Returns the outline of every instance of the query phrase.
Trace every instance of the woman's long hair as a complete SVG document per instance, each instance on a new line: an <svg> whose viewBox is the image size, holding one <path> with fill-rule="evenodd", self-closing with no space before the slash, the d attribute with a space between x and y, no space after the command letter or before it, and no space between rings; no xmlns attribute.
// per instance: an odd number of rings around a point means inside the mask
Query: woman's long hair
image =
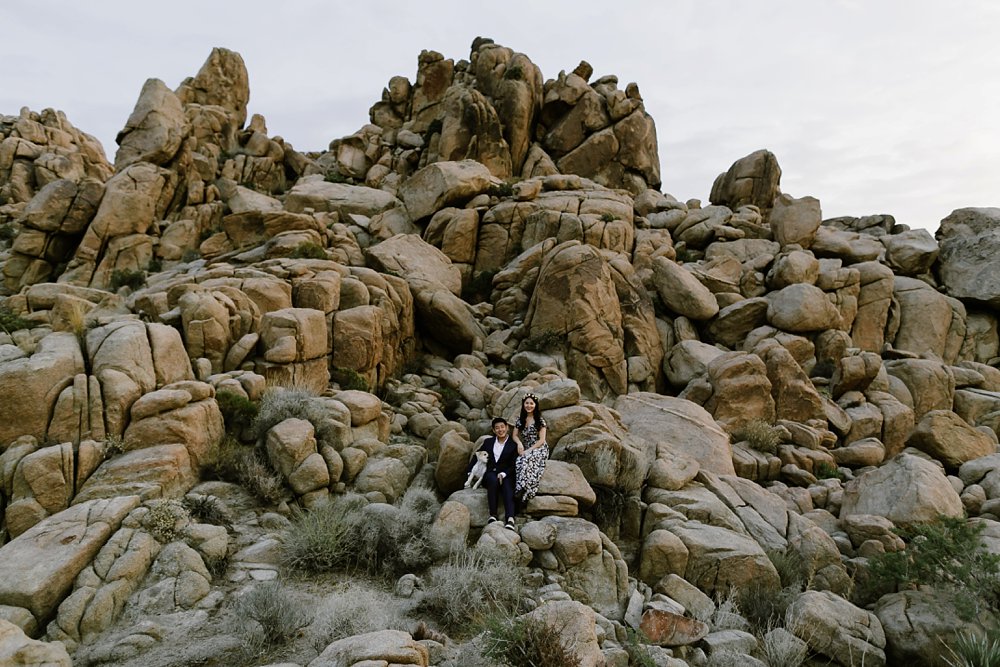
<svg viewBox="0 0 1000 667"><path fill-rule="evenodd" d="M520 415L520 422L522 426L522 430L527 427L527 418L528 414L524 406L525 401L529 398L533 399L535 403L535 408L532 414L536 430L540 430L541 426L540 426L542 417L538 399L534 395L528 394L522 400Z"/></svg>

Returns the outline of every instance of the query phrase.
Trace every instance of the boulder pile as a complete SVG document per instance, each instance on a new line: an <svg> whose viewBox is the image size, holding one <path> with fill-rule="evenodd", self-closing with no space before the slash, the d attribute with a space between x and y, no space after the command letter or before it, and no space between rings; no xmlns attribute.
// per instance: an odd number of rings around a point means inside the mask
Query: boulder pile
<svg viewBox="0 0 1000 667"><path fill-rule="evenodd" d="M299 152L247 111L250 79L240 55L221 48L174 90L156 78L145 82L110 163L98 142L51 109L0 118L0 661L26 665L70 664L70 654L90 664L166 664L174 639L192 637L191 662L234 649L210 621L255 586L287 578L283 546L292 519L347 497L375 521L402 514L417 491L441 504L428 528L428 550L439 563L469 546L503 554L529 582L524 619L551 628L585 665L629 665L638 631L656 664L702 664L728 655L752 665L777 643L843 665L944 664L934 639L993 627L992 611L970 624L932 587L857 595L874 559L911 548L899 532L968 517L989 553L1000 554L1000 208L959 208L932 235L881 215L824 220L819 199L782 193L777 157L764 149L741 158L715 180L708 204L662 193L656 133L637 86L595 74L586 61L548 81L526 55L478 37L467 61L422 51L414 81L393 76L361 129L318 152ZM488 521L485 490L463 488L468 460L498 415L514 421L529 390L546 419L551 460L514 533ZM419 633L390 626L332 636L288 659L300 665L463 665L463 646L422 624ZM750 626L751 609L732 607L745 591L788 593L766 636ZM422 571L397 580L398 598L420 597Z"/></svg>

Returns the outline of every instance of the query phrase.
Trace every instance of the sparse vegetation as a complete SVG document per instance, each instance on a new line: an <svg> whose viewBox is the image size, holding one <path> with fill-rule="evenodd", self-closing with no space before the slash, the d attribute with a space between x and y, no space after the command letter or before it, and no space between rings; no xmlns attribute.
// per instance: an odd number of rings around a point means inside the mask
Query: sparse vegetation
<svg viewBox="0 0 1000 667"><path fill-rule="evenodd" d="M146 284L146 275L144 271L136 269L117 269L112 272L108 286L109 291L116 292L123 287L127 287L132 290L137 290Z"/></svg>
<svg viewBox="0 0 1000 667"><path fill-rule="evenodd" d="M181 502L174 500L163 500L152 505L144 518L143 525L159 542L166 544L177 538L178 532L190 519L188 512Z"/></svg>
<svg viewBox="0 0 1000 667"><path fill-rule="evenodd" d="M945 658L945 662L952 667L995 667L1000 664L1000 630L989 629L984 631L960 633L953 643L947 647L951 655Z"/></svg>
<svg viewBox="0 0 1000 667"><path fill-rule="evenodd" d="M530 373L529 369L525 367L512 367L508 369L508 381L513 382L519 382L525 379Z"/></svg>
<svg viewBox="0 0 1000 667"><path fill-rule="evenodd" d="M230 526L231 520L228 511L220 499L212 495L194 494L188 494L182 501L183 505L193 519L199 522L222 526Z"/></svg>
<svg viewBox="0 0 1000 667"><path fill-rule="evenodd" d="M606 213L601 214L600 219L602 222L607 223L614 222L616 218L614 215L608 212L604 212Z"/></svg>
<svg viewBox="0 0 1000 667"><path fill-rule="evenodd" d="M498 614L487 620L483 651L484 655L495 660L499 664L515 667L578 667L581 663L571 648L563 639L557 629L545 623L532 622L522 617L514 617L503 614Z"/></svg>
<svg viewBox="0 0 1000 667"><path fill-rule="evenodd" d="M438 619L447 631L455 633L468 633L481 626L488 618L498 613L512 614L518 610L523 597L523 588L519 567L504 553L478 548L455 553L447 562L432 567L425 578L425 594L421 604L422 609Z"/></svg>
<svg viewBox="0 0 1000 667"><path fill-rule="evenodd" d="M238 438L243 434L252 432L253 425L258 413L258 406L247 398L233 391L221 391L216 394L216 399L223 417L227 433Z"/></svg>
<svg viewBox="0 0 1000 667"><path fill-rule="evenodd" d="M896 590L922 586L934 586L951 599L960 618L970 620L979 617L984 607L997 611L1000 601L1000 555L990 552L980 538L986 524L979 522L971 522L967 519L941 516L936 522L893 529L906 541L906 549L877 555L869 560L869 587L888 586Z"/></svg>
<svg viewBox="0 0 1000 667"><path fill-rule="evenodd" d="M327 255L325 249L318 244L310 242L304 242L296 246L289 257L295 259L327 259Z"/></svg>
<svg viewBox="0 0 1000 667"><path fill-rule="evenodd" d="M258 656L288 642L312 621L312 615L308 610L308 603L299 596L284 588L277 582L264 582L255 586L236 600L233 608L236 616L242 622L235 624L234 629L244 641L244 650L250 655Z"/></svg>
<svg viewBox="0 0 1000 667"><path fill-rule="evenodd" d="M838 479L842 481L846 479L844 474L837 466L826 461L821 461L814 467L814 475L819 479Z"/></svg>
<svg viewBox="0 0 1000 667"><path fill-rule="evenodd" d="M324 600L316 615L317 620L310 629L311 643L319 652L332 642L343 638L384 629L408 629L408 622L398 600L388 593L368 588L356 583L352 583Z"/></svg>
<svg viewBox="0 0 1000 667"><path fill-rule="evenodd" d="M342 174L335 169L329 169L324 175L324 179L326 182L343 184L351 184L351 179L347 176Z"/></svg>
<svg viewBox="0 0 1000 667"><path fill-rule="evenodd" d="M0 241L12 241L15 237L17 232L13 223L8 224L0 225Z"/></svg>
<svg viewBox="0 0 1000 667"><path fill-rule="evenodd" d="M217 226L213 226L202 230L199 235L199 244L204 242L216 234L222 231L221 227Z"/></svg>
<svg viewBox="0 0 1000 667"><path fill-rule="evenodd" d="M258 413L253 426L253 438L262 439L273 426L289 418L297 418L307 420L313 425L318 444L335 446L337 424L333 420L321 399L303 389L284 389L276 388L265 392L258 406Z"/></svg>
<svg viewBox="0 0 1000 667"><path fill-rule="evenodd" d="M627 628L626 640L623 645L629 657L629 665L633 667L656 667L656 663L647 648L648 642L645 636L639 631Z"/></svg>
<svg viewBox="0 0 1000 667"><path fill-rule="evenodd" d="M6 305L0 306L0 326L6 334L11 334L15 331L30 328L34 325L31 321L13 313Z"/></svg>
<svg viewBox="0 0 1000 667"><path fill-rule="evenodd" d="M331 370L331 378L340 385L342 389L368 391L369 387L368 381L361 375L352 369L336 367Z"/></svg>
<svg viewBox="0 0 1000 667"><path fill-rule="evenodd" d="M153 257L148 264L147 268L147 272L151 274L161 272L163 268L162 260L157 257Z"/></svg>
<svg viewBox="0 0 1000 667"><path fill-rule="evenodd" d="M786 610L799 594L808 587L804 561L797 552L789 550L783 551L768 551L767 555L779 576L780 585L777 589L755 580L745 587L737 591L736 600L737 608L756 634L761 635L783 623Z"/></svg>
<svg viewBox="0 0 1000 667"><path fill-rule="evenodd" d="M191 249L189 248L184 251L180 260L185 263L189 263L197 260L201 258L201 253L196 249Z"/></svg>
<svg viewBox="0 0 1000 667"><path fill-rule="evenodd" d="M353 551L352 533L355 529L354 524L360 509L367 503L362 496L349 495L331 501L297 516L283 543L282 556L284 564L290 568L307 572L320 572L344 568L350 563Z"/></svg>
<svg viewBox="0 0 1000 667"><path fill-rule="evenodd" d="M488 195L500 198L504 198L513 196L514 192L512 184L505 182L499 184L493 185L488 189Z"/></svg>
<svg viewBox="0 0 1000 667"><path fill-rule="evenodd" d="M776 453L780 440L773 428L767 421L760 419L755 419L746 423L734 431L732 437L735 442L745 442L753 449L762 452L772 454Z"/></svg>
<svg viewBox="0 0 1000 667"><path fill-rule="evenodd" d="M596 497L596 501L592 509L592 517L595 524L606 534L613 539L617 537L628 501L628 497L626 493L618 489L598 484L592 484Z"/></svg>
<svg viewBox="0 0 1000 667"><path fill-rule="evenodd" d="M103 451L105 460L121 455L125 452L124 441L121 435L109 435L104 439L103 446L104 444Z"/></svg>
<svg viewBox="0 0 1000 667"><path fill-rule="evenodd" d="M538 332L528 337L523 344L524 348L530 351L545 353L556 351L562 347L564 338L563 334L555 330L547 329Z"/></svg>

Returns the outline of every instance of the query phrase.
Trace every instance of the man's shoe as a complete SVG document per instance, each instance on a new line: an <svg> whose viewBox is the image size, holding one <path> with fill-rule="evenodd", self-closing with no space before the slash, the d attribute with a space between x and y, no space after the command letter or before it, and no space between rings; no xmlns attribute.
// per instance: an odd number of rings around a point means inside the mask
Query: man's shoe
<svg viewBox="0 0 1000 667"><path fill-rule="evenodd" d="M488 519L487 524L490 524L498 521L497 517L491 516Z"/></svg>
<svg viewBox="0 0 1000 667"><path fill-rule="evenodd" d="M516 527L515 522L513 518L508 518L505 525L505 528L514 531L516 531Z"/></svg>

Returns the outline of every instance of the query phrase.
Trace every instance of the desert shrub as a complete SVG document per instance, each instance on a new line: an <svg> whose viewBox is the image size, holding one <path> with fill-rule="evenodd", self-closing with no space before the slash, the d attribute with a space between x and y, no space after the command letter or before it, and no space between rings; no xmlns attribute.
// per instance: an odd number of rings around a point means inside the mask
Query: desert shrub
<svg viewBox="0 0 1000 667"><path fill-rule="evenodd" d="M719 597L716 601L716 608L709 622L712 627L713 631L726 630L734 630L747 631L749 628L749 623L742 615L737 602L738 590L731 588L726 592L725 597Z"/></svg>
<svg viewBox="0 0 1000 667"><path fill-rule="evenodd" d="M188 512L181 502L174 500L163 500L152 505L143 520L143 525L160 543L169 543L177 537L179 529L183 527L190 518Z"/></svg>
<svg viewBox="0 0 1000 667"><path fill-rule="evenodd" d="M616 217L612 214L607 212L600 215L600 220L605 223L609 223L614 221Z"/></svg>
<svg viewBox="0 0 1000 667"><path fill-rule="evenodd" d="M294 569L307 572L321 572L346 567L353 559L355 546L353 539L359 510L366 502L362 496L348 495L320 505L298 515L287 532L282 548L282 560L285 565Z"/></svg>
<svg viewBox="0 0 1000 667"><path fill-rule="evenodd" d="M342 389L365 391L369 390L368 382L362 375L351 369L339 367L334 367L331 372L332 379L340 385Z"/></svg>
<svg viewBox="0 0 1000 667"><path fill-rule="evenodd" d="M213 580L223 577L227 571L230 564L230 556L228 553L221 556L202 556L203 561Z"/></svg>
<svg viewBox="0 0 1000 667"><path fill-rule="evenodd" d="M428 531L441 505L432 491L418 487L410 487L402 498L399 508L395 511L362 512L357 515L356 529L353 533L355 567L370 574L396 578L407 573L423 571L432 564L433 558Z"/></svg>
<svg viewBox="0 0 1000 667"><path fill-rule="evenodd" d="M513 187L510 183L505 182L490 186L487 194L500 198L509 197L513 195Z"/></svg>
<svg viewBox="0 0 1000 667"><path fill-rule="evenodd" d="M952 656L945 658L945 662L952 667L995 667L1000 664L1000 631L993 629L984 631L960 633L953 643L947 647Z"/></svg>
<svg viewBox="0 0 1000 667"><path fill-rule="evenodd" d="M752 449L766 453L776 453L780 439L770 424L764 420L754 418L733 432L733 439L737 442L746 442Z"/></svg>
<svg viewBox="0 0 1000 667"><path fill-rule="evenodd" d="M831 479L835 478L844 481L845 477L844 473L835 465L832 464L827 461L820 461L814 468L814 475L819 479Z"/></svg>
<svg viewBox="0 0 1000 667"><path fill-rule="evenodd" d="M162 259L157 257L153 257L150 261L147 266L147 273L157 273L163 270Z"/></svg>
<svg viewBox="0 0 1000 667"><path fill-rule="evenodd" d="M22 329L27 329L34 326L31 321L13 313L6 305L0 306L0 326L7 334L11 334L15 331Z"/></svg>
<svg viewBox="0 0 1000 667"><path fill-rule="evenodd" d="M631 628L626 628L626 639L622 646L629 656L629 665L633 667L656 667L657 663L651 655L648 647L648 641L642 632Z"/></svg>
<svg viewBox="0 0 1000 667"><path fill-rule="evenodd" d="M12 241L15 237L17 232L14 224L5 224L0 226L0 241Z"/></svg>
<svg viewBox="0 0 1000 667"><path fill-rule="evenodd" d="M316 649L321 651L332 642L343 638L385 629L394 629L407 630L408 622L399 601L391 594L352 583L326 598L319 606L316 616L317 620L310 629L311 642Z"/></svg>
<svg viewBox="0 0 1000 667"><path fill-rule="evenodd" d="M221 227L216 226L208 228L201 230L199 237L199 243L202 243L210 238L216 234L222 231Z"/></svg>
<svg viewBox="0 0 1000 667"><path fill-rule="evenodd" d="M798 667L804 663L809 651L807 644L789 632L779 628L771 628L760 640L759 644L764 662L770 667Z"/></svg>
<svg viewBox="0 0 1000 667"><path fill-rule="evenodd" d="M989 552L981 537L986 523L968 521L967 519L941 516L936 522L893 529L907 542L904 550L879 554L869 559L870 586L888 585L896 590L920 586L933 586L952 599L959 617L969 621L978 616L983 607L998 609L1000 586L1000 555Z"/></svg>
<svg viewBox="0 0 1000 667"><path fill-rule="evenodd" d="M105 460L121 455L125 452L124 441L121 435L108 435L103 442L104 447L103 450Z"/></svg>
<svg viewBox="0 0 1000 667"><path fill-rule="evenodd" d="M251 430L253 438L262 439L273 426L289 418L297 418L307 420L313 425L318 446L328 445L336 447L338 426L332 418L322 400L306 390L275 388L265 392L258 406L258 413Z"/></svg>
<svg viewBox="0 0 1000 667"><path fill-rule="evenodd" d="M524 347L526 350L544 353L558 350L562 347L564 336L558 331L548 329L539 332L527 338L524 342Z"/></svg>
<svg viewBox="0 0 1000 667"><path fill-rule="evenodd" d="M498 613L512 614L520 607L524 590L518 566L504 553L487 549L475 548L453 554L448 561L430 568L425 579L424 597L421 603L422 610L435 617L447 631L455 633L469 632L479 627L490 617Z"/></svg>
<svg viewBox="0 0 1000 667"><path fill-rule="evenodd" d="M351 183L351 179L347 176L334 169L330 169L324 175L324 179L326 182L335 183L347 184Z"/></svg>
<svg viewBox="0 0 1000 667"><path fill-rule="evenodd" d="M243 433L251 430L258 413L257 405L242 395L232 391L222 391L216 394L216 399L224 420L226 432L236 437Z"/></svg>
<svg viewBox="0 0 1000 667"><path fill-rule="evenodd" d="M244 642L244 648L250 655L260 655L276 647L286 643L296 635L313 620L307 606L307 602L278 583L273 581L258 584L238 598L233 605L233 614L239 621L234 628Z"/></svg>
<svg viewBox="0 0 1000 667"><path fill-rule="evenodd" d="M201 523L223 526L229 526L231 522L231 517L223 502L215 496L202 494L188 494L182 501L183 505L193 519Z"/></svg>
<svg viewBox="0 0 1000 667"><path fill-rule="evenodd" d="M181 261L185 263L189 263L197 260L201 258L201 254L197 249L189 248L184 251L181 257Z"/></svg>
<svg viewBox="0 0 1000 667"><path fill-rule="evenodd" d="M132 290L136 290L142 287L146 282L146 275L144 271L136 269L117 269L112 272L108 287L110 291L116 292L123 287L127 287Z"/></svg>
<svg viewBox="0 0 1000 667"><path fill-rule="evenodd" d="M254 496L265 503L272 504L277 504L283 500L287 494L286 486L282 477L265 462L263 454L252 448L246 448L249 453L236 461L235 471L236 481Z"/></svg>
<svg viewBox="0 0 1000 667"><path fill-rule="evenodd" d="M457 411L463 401L461 394L456 390L450 387L442 386L438 391L441 398L441 409L443 414L449 419L455 419L458 415Z"/></svg>
<svg viewBox="0 0 1000 667"><path fill-rule="evenodd" d="M294 248L290 256L293 259L327 259L327 255L325 249L318 244L310 242L303 242Z"/></svg>
<svg viewBox="0 0 1000 667"><path fill-rule="evenodd" d="M591 484L597 500L591 510L594 523L607 535L613 539L618 535L628 501L628 495L621 490L598 484Z"/></svg>
<svg viewBox="0 0 1000 667"><path fill-rule="evenodd" d="M516 368L512 367L508 369L508 381L513 382L519 382L523 380L530 374L530 370L525 367Z"/></svg>
<svg viewBox="0 0 1000 667"><path fill-rule="evenodd" d="M800 554L792 550L766 552L780 579L780 587L767 586L755 580L737 591L736 602L741 614L758 634L766 633L769 629L779 626L783 623L787 609L800 593L807 587L806 566Z"/></svg>
<svg viewBox="0 0 1000 667"><path fill-rule="evenodd" d="M483 654L495 660L499 664L515 667L578 667L581 663L572 649L561 636L558 630L547 624L533 622L521 617L514 617L502 613L489 618L486 623L486 631L483 638Z"/></svg>

